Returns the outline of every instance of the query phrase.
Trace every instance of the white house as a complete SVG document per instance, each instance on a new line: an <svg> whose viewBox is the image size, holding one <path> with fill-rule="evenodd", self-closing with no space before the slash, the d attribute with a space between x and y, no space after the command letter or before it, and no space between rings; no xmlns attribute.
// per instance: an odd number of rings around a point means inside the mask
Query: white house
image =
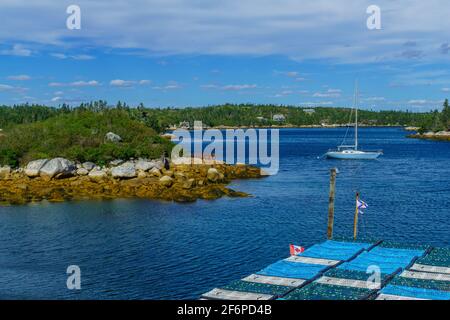
<svg viewBox="0 0 450 320"><path fill-rule="evenodd" d="M272 119L274 120L272 121L283 122L287 119L286 118L283 114L276 114L274 115L273 115Z"/></svg>

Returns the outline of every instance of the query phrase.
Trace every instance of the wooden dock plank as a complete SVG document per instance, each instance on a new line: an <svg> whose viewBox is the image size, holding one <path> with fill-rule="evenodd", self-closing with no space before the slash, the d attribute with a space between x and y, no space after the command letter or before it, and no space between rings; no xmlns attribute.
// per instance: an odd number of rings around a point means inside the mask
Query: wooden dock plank
<svg viewBox="0 0 450 320"><path fill-rule="evenodd" d="M275 297L272 295L256 293L247 292L233 291L216 288L202 295L203 298L213 299L226 300L269 300Z"/></svg>
<svg viewBox="0 0 450 320"><path fill-rule="evenodd" d="M288 261L302 263L308 264L312 264L328 266L333 266L339 263L341 261L337 260L331 260L327 259L315 258L299 256L292 256L284 260Z"/></svg>
<svg viewBox="0 0 450 320"><path fill-rule="evenodd" d="M318 283L330 285L342 286L358 288L369 289L373 290L376 289L380 289L380 284L375 285L374 283L369 283L374 286L370 288L367 282L367 281L358 280L350 279L338 278L324 276L315 281Z"/></svg>
<svg viewBox="0 0 450 320"><path fill-rule="evenodd" d="M265 284L278 285L284 286L297 287L303 284L307 280L301 279L287 278L271 276L259 275L253 274L251 275L246 277L242 279L243 281L261 283Z"/></svg>
<svg viewBox="0 0 450 320"><path fill-rule="evenodd" d="M426 299L416 298L401 296L386 294L379 294L376 300L428 300Z"/></svg>
<svg viewBox="0 0 450 320"><path fill-rule="evenodd" d="M421 271L438 273L450 275L450 268L446 267L436 266L427 265L416 263L409 269L414 270Z"/></svg>
<svg viewBox="0 0 450 320"><path fill-rule="evenodd" d="M406 270L402 272L400 276L408 278L420 279L427 280L429 280L450 281L450 274L444 274L428 272L423 272Z"/></svg>

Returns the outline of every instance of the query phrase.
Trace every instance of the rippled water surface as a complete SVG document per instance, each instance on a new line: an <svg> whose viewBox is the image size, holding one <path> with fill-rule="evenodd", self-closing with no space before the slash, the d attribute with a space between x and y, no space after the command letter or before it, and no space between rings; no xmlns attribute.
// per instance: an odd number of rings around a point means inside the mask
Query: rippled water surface
<svg viewBox="0 0 450 320"><path fill-rule="evenodd" d="M384 149L385 155L376 161L344 161L317 159L325 151L339 143L346 129L292 129L280 130L280 171L278 175L259 180L235 181L232 188L254 194L253 198L237 199L226 198L213 201L199 201L193 204L180 204L142 200L120 200L100 202L80 202L4 207L0 207L0 298L52 299L57 298L80 299L195 299L203 292L254 272L287 255L289 243L308 245L324 240L326 232L329 168L338 166L335 235L351 236L355 190L359 190L369 206L361 220L360 229L362 237L387 239L407 243L424 243L439 246L450 246L450 143L405 139L405 132L398 128L362 128L361 143L369 149ZM66 288L66 269L68 265L78 265L81 269L81 291L71 291Z"/></svg>

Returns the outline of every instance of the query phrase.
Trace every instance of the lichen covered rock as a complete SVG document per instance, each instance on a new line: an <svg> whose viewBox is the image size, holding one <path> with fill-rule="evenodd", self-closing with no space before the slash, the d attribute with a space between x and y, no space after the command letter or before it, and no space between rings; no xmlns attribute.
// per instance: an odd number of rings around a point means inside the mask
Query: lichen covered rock
<svg viewBox="0 0 450 320"><path fill-rule="evenodd" d="M159 180L159 181L163 186L168 187L172 186L173 184L173 179L169 176L166 175L162 177Z"/></svg>
<svg viewBox="0 0 450 320"><path fill-rule="evenodd" d="M237 197L247 196L247 194L231 190L225 185L234 178L255 178L260 177L260 169L251 167L243 166L220 165L214 164L215 169L225 177L213 183L206 178L208 172L211 167L203 165L193 165L173 166L174 178L167 175L160 177L153 175L161 172L155 168L150 170L145 177L140 173L138 178L117 179L108 174L109 169L96 167L90 171L88 175L79 175L56 179L46 179L38 176L32 179L19 170L14 170L7 179L0 179L0 204L20 204L45 200L53 202L72 200L101 199L130 198L136 198L157 199L181 202L191 202L197 199L216 199L224 196Z"/></svg>
<svg viewBox="0 0 450 320"><path fill-rule="evenodd" d="M111 169L111 173L112 177L117 178L132 178L136 177L136 170L135 165L133 162L129 161Z"/></svg>
<svg viewBox="0 0 450 320"><path fill-rule="evenodd" d="M38 159L40 160L36 160L29 162L25 169L25 174L29 177L35 177L39 176L41 168L48 162L48 159Z"/></svg>
<svg viewBox="0 0 450 320"><path fill-rule="evenodd" d="M55 158L45 163L45 164L39 171L40 176L46 178L62 178L70 176L74 174L76 169L75 165L72 161L62 158Z"/></svg>
<svg viewBox="0 0 450 320"><path fill-rule="evenodd" d="M3 179L9 177L9 176L11 172L11 168L8 166L3 166L5 167L0 167L0 179Z"/></svg>

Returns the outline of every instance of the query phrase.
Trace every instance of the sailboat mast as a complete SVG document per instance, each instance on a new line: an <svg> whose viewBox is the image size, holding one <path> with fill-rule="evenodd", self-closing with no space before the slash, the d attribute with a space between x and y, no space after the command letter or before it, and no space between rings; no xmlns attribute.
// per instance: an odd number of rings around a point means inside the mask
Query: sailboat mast
<svg viewBox="0 0 450 320"><path fill-rule="evenodd" d="M355 150L359 149L358 148L358 81L356 81L355 88L355 95L354 99L355 109Z"/></svg>

